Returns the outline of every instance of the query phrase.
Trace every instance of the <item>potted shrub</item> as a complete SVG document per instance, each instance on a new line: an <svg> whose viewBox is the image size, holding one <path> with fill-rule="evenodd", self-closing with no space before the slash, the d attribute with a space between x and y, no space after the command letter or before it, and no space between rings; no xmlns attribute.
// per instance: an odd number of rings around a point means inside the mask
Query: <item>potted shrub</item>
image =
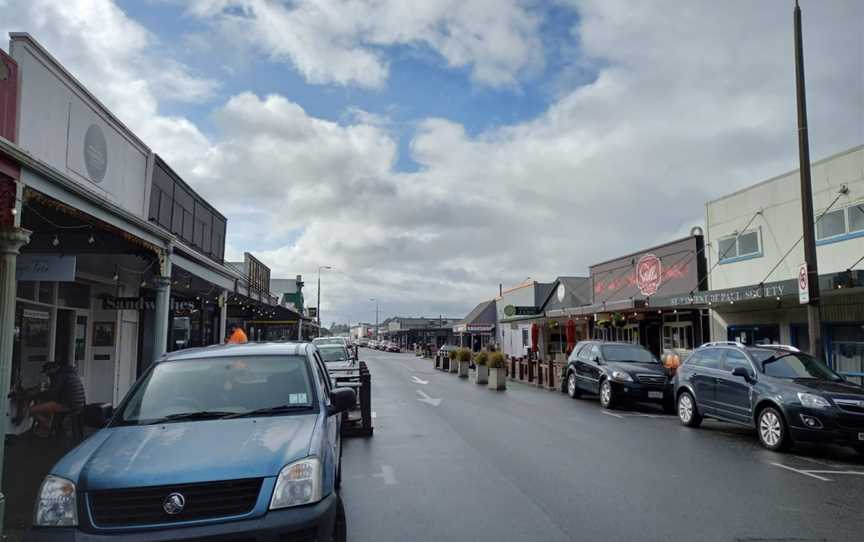
<svg viewBox="0 0 864 542"><path fill-rule="evenodd" d="M474 362L476 367L475 372L475 383L479 385L484 385L488 383L489 371L487 365L489 354L486 352L481 351L475 355Z"/></svg>
<svg viewBox="0 0 864 542"><path fill-rule="evenodd" d="M505 372L504 363L505 365L505 359L503 353L499 352L494 352L489 355L487 363L489 371L488 384L489 389L498 390L504 390L506 387Z"/></svg>
<svg viewBox="0 0 864 542"><path fill-rule="evenodd" d="M461 378L467 378L469 374L469 371L472 354L470 350L466 348L461 348L457 351L458 369L458 376Z"/></svg>
<svg viewBox="0 0 864 542"><path fill-rule="evenodd" d="M458 350L452 350L448 352L448 372L452 373L456 373L458 369Z"/></svg>

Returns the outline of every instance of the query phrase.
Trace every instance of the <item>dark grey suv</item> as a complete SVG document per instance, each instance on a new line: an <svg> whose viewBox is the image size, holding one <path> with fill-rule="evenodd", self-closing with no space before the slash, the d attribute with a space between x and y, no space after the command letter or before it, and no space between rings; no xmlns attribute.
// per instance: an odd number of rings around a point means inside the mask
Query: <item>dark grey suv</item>
<svg viewBox="0 0 864 542"><path fill-rule="evenodd" d="M762 446L775 451L784 450L797 441L835 442L851 446L864 455L864 390L848 382L818 359L791 347L774 345L747 347L737 343L708 343L695 351L679 368L673 382L679 419L685 426L698 427L704 417L755 427Z"/></svg>

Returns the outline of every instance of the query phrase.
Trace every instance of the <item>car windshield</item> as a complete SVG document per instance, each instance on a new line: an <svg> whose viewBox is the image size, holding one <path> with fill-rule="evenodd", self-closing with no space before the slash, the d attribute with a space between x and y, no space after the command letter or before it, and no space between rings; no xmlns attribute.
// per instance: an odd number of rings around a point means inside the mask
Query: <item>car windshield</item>
<svg viewBox="0 0 864 542"><path fill-rule="evenodd" d="M337 338L317 338L312 341L316 346L327 345L343 345L345 344L344 340Z"/></svg>
<svg viewBox="0 0 864 542"><path fill-rule="evenodd" d="M811 379L833 381L844 380L821 361L814 357L803 353L781 352L754 349L749 352L757 361L761 365L763 373L769 376L788 379Z"/></svg>
<svg viewBox="0 0 864 542"><path fill-rule="evenodd" d="M649 363L659 363L652 353L645 349L634 345L603 345L601 348L604 360L612 362L626 362Z"/></svg>
<svg viewBox="0 0 864 542"><path fill-rule="evenodd" d="M286 405L308 409L312 407L313 396L306 357L298 356L252 356L248 357L169 361L156 364L134 391L120 414L120 420L125 424L146 424L178 420L216 418Z"/></svg>
<svg viewBox="0 0 864 542"><path fill-rule="evenodd" d="M347 351L344 346L334 345L327 345L325 346L320 346L319 349L322 359L326 362L335 362L346 361L350 359Z"/></svg>

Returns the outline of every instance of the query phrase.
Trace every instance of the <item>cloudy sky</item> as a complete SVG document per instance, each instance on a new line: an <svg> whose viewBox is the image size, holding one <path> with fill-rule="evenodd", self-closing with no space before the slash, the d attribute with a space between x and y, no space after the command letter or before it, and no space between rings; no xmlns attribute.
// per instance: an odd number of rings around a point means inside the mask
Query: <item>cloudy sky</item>
<svg viewBox="0 0 864 542"><path fill-rule="evenodd" d="M549 282L559 275L583 275L590 264L681 236L703 221L704 201L797 167L791 0L657 1L615 0L0 0L0 32L29 31L229 219L228 255L251 251L281 276L305 275L308 299L314 299L316 266L332 265L323 278L322 312L326 323L375 319L373 297L380 299L382 314L463 316L474 304L528 277ZM802 0L812 156L816 160L864 141L864 5L860 0Z"/></svg>

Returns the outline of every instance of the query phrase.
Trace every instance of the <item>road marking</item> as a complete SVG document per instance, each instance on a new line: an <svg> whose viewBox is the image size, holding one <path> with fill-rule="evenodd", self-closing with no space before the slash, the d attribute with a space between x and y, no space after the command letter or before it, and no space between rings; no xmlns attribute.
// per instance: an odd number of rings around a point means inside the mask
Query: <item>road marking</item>
<svg viewBox="0 0 864 542"><path fill-rule="evenodd" d="M851 471L829 470L811 470L809 469L805 471L809 473L820 474L844 474L853 475L864 476L864 472L856 471Z"/></svg>
<svg viewBox="0 0 864 542"><path fill-rule="evenodd" d="M372 411L371 414L371 416L374 420L377 416L377 415L376 411Z"/></svg>
<svg viewBox="0 0 864 542"><path fill-rule="evenodd" d="M832 480L815 474L811 471L797 469L789 466L774 462L769 463L772 465L792 471L802 475L808 476L825 482L829 482Z"/></svg>
<svg viewBox="0 0 864 542"><path fill-rule="evenodd" d="M624 419L624 416L610 412L609 412L605 410L601 410L601 413L609 416L613 416L620 419Z"/></svg>
<svg viewBox="0 0 864 542"><path fill-rule="evenodd" d="M436 407L440 405L443 399L439 398L433 398L421 390L415 390L420 397L416 400L426 403Z"/></svg>
<svg viewBox="0 0 864 542"><path fill-rule="evenodd" d="M844 467L840 465L836 465L831 463L797 455L792 456L798 459L827 467L831 467L844 468Z"/></svg>
<svg viewBox="0 0 864 542"><path fill-rule="evenodd" d="M414 383L425 385L426 385L430 382L421 379L416 376L412 376L412 381L413 379Z"/></svg>
<svg viewBox="0 0 864 542"><path fill-rule="evenodd" d="M397 482L394 469L388 465L382 465L381 473L372 475L374 477L381 477L384 481L385 485L397 485Z"/></svg>

